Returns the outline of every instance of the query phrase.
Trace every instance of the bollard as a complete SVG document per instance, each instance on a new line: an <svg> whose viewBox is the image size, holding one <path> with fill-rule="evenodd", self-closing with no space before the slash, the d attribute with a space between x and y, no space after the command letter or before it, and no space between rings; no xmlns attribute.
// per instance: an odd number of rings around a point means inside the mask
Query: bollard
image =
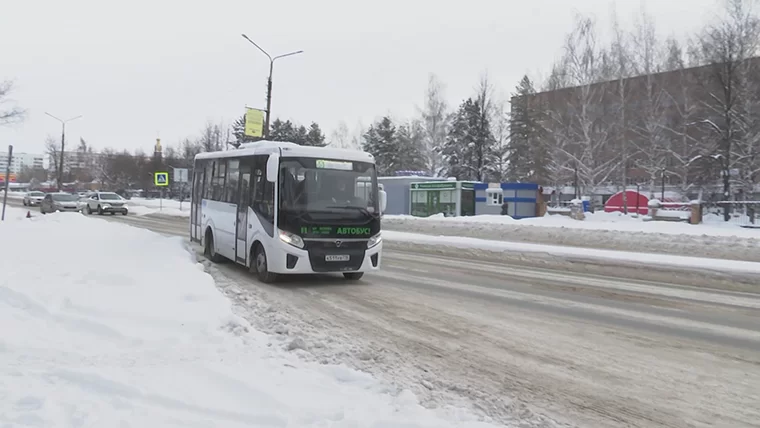
<svg viewBox="0 0 760 428"><path fill-rule="evenodd" d="M700 224L702 221L702 205L700 200L694 200L690 202L690 219L689 224Z"/></svg>
<svg viewBox="0 0 760 428"><path fill-rule="evenodd" d="M648 216L653 219L655 219L657 215L658 210L660 209L662 205L660 200L656 199L651 199L648 203Z"/></svg>

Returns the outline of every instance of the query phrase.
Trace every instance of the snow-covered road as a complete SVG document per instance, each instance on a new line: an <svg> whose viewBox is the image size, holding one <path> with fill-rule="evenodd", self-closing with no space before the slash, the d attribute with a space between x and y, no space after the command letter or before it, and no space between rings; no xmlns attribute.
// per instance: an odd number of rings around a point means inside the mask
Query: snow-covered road
<svg viewBox="0 0 760 428"><path fill-rule="evenodd" d="M236 310L259 330L279 335L282 347L294 349L308 360L345 363L413 390L425 404L461 403L505 423L516 422L519 426L648 427L756 426L760 413L760 292L751 282L735 283L729 278L715 279L700 273L701 281L685 272L651 271L647 280L626 279L637 269L609 268L609 264L545 263L541 268L514 260L506 264L460 259L453 253L429 254L423 247L389 243L382 272L367 276L360 284L348 284L327 275L306 281L298 277L276 286L259 284L243 268L230 264L212 265L204 261L217 283L236 304ZM119 216L105 220L119 221L163 233L186 236L187 219Z"/></svg>

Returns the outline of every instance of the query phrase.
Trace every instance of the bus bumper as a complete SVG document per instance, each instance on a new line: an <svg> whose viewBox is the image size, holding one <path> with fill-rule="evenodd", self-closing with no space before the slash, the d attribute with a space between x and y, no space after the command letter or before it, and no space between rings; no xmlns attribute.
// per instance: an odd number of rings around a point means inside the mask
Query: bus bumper
<svg viewBox="0 0 760 428"><path fill-rule="evenodd" d="M371 248L363 250L363 255L358 251L344 251L349 257L350 261L326 261L326 254L318 250L307 251L283 242L276 242L274 250L268 258L269 271L278 274L307 274L330 273L359 272L370 272L379 270L381 265L383 241ZM331 251L329 255L339 255L340 251Z"/></svg>

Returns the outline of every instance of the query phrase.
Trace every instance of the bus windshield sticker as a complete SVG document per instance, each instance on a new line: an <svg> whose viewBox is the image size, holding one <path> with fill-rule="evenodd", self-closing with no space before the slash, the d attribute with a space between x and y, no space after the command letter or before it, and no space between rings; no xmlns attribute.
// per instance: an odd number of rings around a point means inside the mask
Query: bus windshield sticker
<svg viewBox="0 0 760 428"><path fill-rule="evenodd" d="M353 162L346 162L326 160L318 159L320 160L316 160L316 167L322 169L331 169L353 171Z"/></svg>

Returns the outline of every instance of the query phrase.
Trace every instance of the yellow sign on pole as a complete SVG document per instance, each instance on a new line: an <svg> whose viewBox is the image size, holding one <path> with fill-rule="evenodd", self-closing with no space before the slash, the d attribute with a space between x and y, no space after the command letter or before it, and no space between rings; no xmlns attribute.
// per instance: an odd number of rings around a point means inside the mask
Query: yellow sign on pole
<svg viewBox="0 0 760 428"><path fill-rule="evenodd" d="M259 138L263 136L264 113L262 110L251 108L246 108L245 121L245 128L244 132L245 136L250 137Z"/></svg>
<svg viewBox="0 0 760 428"><path fill-rule="evenodd" d="M169 185L169 173L167 172L155 172L154 177L154 182L155 186L160 187L164 187Z"/></svg>

